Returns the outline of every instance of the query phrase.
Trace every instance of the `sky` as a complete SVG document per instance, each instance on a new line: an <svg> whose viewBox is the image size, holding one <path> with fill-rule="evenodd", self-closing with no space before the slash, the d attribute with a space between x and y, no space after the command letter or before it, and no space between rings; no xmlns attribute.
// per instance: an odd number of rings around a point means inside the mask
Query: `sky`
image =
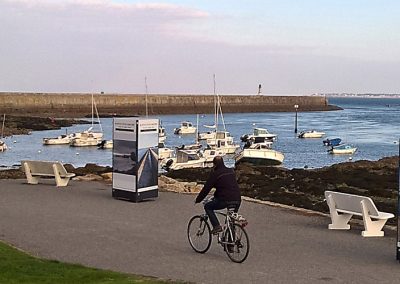
<svg viewBox="0 0 400 284"><path fill-rule="evenodd" d="M317 93L400 93L400 0L270 0L238 1L234 0L140 1L118 0L0 0L0 92L94 92L117 93L146 93L146 82L148 93L167 94L211 94L214 90L213 74L215 74L216 91L221 94L256 94L261 83L263 94L296 94L305 95Z"/></svg>

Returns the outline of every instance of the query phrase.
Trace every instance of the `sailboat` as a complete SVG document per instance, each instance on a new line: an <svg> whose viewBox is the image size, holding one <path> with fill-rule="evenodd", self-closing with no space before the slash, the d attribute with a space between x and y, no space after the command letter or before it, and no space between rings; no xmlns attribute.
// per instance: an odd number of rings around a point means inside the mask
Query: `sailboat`
<svg viewBox="0 0 400 284"><path fill-rule="evenodd" d="M78 147L89 146L97 146L102 140L103 136L103 132L96 104L94 100L93 93L92 96L92 125L88 130L78 133L73 133L74 137L70 143L70 146ZM100 132L95 132L93 131L94 123L94 111L96 111L99 127L100 125Z"/></svg>
<svg viewBox="0 0 400 284"><path fill-rule="evenodd" d="M59 137L43 138L43 144L46 145L58 145L69 144L72 140L74 138L74 134L67 134L66 132L66 134L58 136Z"/></svg>
<svg viewBox="0 0 400 284"><path fill-rule="evenodd" d="M7 150L7 146L5 142L4 140L3 142L3 137L5 122L5 113L3 116L2 130L1 132L0 147L0 152L2 152L6 150Z"/></svg>
<svg viewBox="0 0 400 284"><path fill-rule="evenodd" d="M225 123L222 111L220 96L216 93L216 102L215 125L215 137L210 139L207 139L207 143L210 148L212 149L221 151L226 154L234 154L239 147L240 149L240 145L234 143L233 138L230 134L226 129ZM218 131L219 115L221 115L221 119L224 130L225 131Z"/></svg>

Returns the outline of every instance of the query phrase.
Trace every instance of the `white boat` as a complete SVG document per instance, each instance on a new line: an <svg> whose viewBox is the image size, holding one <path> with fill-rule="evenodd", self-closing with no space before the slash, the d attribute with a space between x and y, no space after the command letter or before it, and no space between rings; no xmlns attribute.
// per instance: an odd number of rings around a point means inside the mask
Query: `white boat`
<svg viewBox="0 0 400 284"><path fill-rule="evenodd" d="M101 143L103 136L103 132L98 112L96 104L94 100L93 93L92 95L92 125L88 130L81 132L75 133L73 134L74 136L70 143L70 146L80 147L89 146L96 146L100 143ZM100 132L97 132L93 131L94 123L94 112L95 110L99 126L100 128Z"/></svg>
<svg viewBox="0 0 400 284"><path fill-rule="evenodd" d="M212 163L214 158L217 156L225 156L225 153L223 151L212 149L206 149L201 151L200 152L202 157L206 159L205 162L208 163Z"/></svg>
<svg viewBox="0 0 400 284"><path fill-rule="evenodd" d="M302 131L298 136L298 138L320 138L324 136L325 134L326 133L314 130L311 130L307 131Z"/></svg>
<svg viewBox="0 0 400 284"><path fill-rule="evenodd" d="M5 125L5 115L4 113L3 118L2 127L0 141L0 152L2 152L6 150L7 150L7 146L5 142L5 141L2 140L3 138L4 129Z"/></svg>
<svg viewBox="0 0 400 284"><path fill-rule="evenodd" d="M99 150L100 149L112 149L113 147L113 140L102 140L101 142L97 144Z"/></svg>
<svg viewBox="0 0 400 284"><path fill-rule="evenodd" d="M194 127L192 123L187 121L183 121L185 122L181 122L181 126L179 128L175 128L174 130L174 134L180 135L183 134L195 134L197 129L198 128Z"/></svg>
<svg viewBox="0 0 400 284"><path fill-rule="evenodd" d="M261 143L254 143L248 148L243 149L235 159L236 164L243 163L250 163L255 165L264 166L270 166L283 164L282 163L284 159L284 154L278 151L271 149L272 142L265 142Z"/></svg>
<svg viewBox="0 0 400 284"><path fill-rule="evenodd" d="M335 154L353 154L357 151L357 147L355 147L350 145L344 144L340 144L342 145L335 146L328 150L328 153Z"/></svg>
<svg viewBox="0 0 400 284"><path fill-rule="evenodd" d="M2 152L6 150L7 150L7 146L5 142L1 140L0 141L0 152Z"/></svg>
<svg viewBox="0 0 400 284"><path fill-rule="evenodd" d="M166 147L165 148L165 144L163 142L159 142L158 145L158 159L161 160L168 159L173 157L174 150Z"/></svg>
<svg viewBox="0 0 400 284"><path fill-rule="evenodd" d="M233 154L237 151L236 150L240 148L240 145L234 143L233 138L228 131L217 131L214 139L209 139L208 138L207 143L211 149L217 150L221 151L226 154Z"/></svg>
<svg viewBox="0 0 400 284"><path fill-rule="evenodd" d="M160 125L158 133L159 135L159 142L164 143L166 139L166 137L165 128L161 126Z"/></svg>
<svg viewBox="0 0 400 284"><path fill-rule="evenodd" d="M253 130L253 134L246 134L240 137L241 141L245 142L249 141L249 140L254 142L255 139L260 137L271 141L275 141L277 137L277 134L269 133L269 131L267 129L263 128L254 128Z"/></svg>
<svg viewBox="0 0 400 284"><path fill-rule="evenodd" d="M94 133L88 132L82 132L79 138L75 138L70 142L70 146L77 147L96 146L100 143L101 143L102 139L100 138L95 137Z"/></svg>
<svg viewBox="0 0 400 284"><path fill-rule="evenodd" d="M204 125L204 127L214 129L213 131L209 131L200 133L198 133L198 140L202 140L215 139L216 131L216 126L214 125L208 126L210 125Z"/></svg>
<svg viewBox="0 0 400 284"><path fill-rule="evenodd" d="M46 145L57 145L70 144L70 143L75 136L74 135L74 134L67 134L65 135L61 135L57 137L51 138L43 138L43 144Z"/></svg>
<svg viewBox="0 0 400 284"><path fill-rule="evenodd" d="M168 159L164 159L161 163L161 165L164 169L169 170L177 170L187 168L202 168L206 167L206 159L203 157L201 157L197 150L177 150L176 153L176 157Z"/></svg>
<svg viewBox="0 0 400 284"><path fill-rule="evenodd" d="M200 133L198 135L198 140L206 140L215 139L216 133L215 131L210 131L206 132Z"/></svg>

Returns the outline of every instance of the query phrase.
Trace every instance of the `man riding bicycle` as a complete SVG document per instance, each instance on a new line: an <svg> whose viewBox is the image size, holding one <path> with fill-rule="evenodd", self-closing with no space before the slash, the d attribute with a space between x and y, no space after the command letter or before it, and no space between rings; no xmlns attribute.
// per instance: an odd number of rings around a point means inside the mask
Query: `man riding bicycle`
<svg viewBox="0 0 400 284"><path fill-rule="evenodd" d="M233 169L227 168L224 164L223 158L220 156L216 156L213 160L214 169L211 173L206 183L196 198L195 203L200 203L208 194L212 188L216 187L213 200L204 205L204 209L208 216L213 227L211 233L216 234L222 231L222 228L215 214L214 210L218 210L226 208L234 208L235 212L237 212L240 206L241 200L241 196L235 173Z"/></svg>

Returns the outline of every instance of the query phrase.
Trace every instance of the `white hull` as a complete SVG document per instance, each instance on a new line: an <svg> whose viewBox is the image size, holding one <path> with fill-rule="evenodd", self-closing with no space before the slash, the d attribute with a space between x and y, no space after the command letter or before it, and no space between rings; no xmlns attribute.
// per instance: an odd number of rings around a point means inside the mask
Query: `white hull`
<svg viewBox="0 0 400 284"><path fill-rule="evenodd" d="M329 153L334 154L354 154L357 150L357 148L355 147L347 147L345 148L334 148L329 150Z"/></svg>
<svg viewBox="0 0 400 284"><path fill-rule="evenodd" d="M273 165L281 165L284 159L284 155L280 152L270 149L244 149L238 156L236 159L236 163L247 162L247 163L251 163L257 165L266 165L264 166Z"/></svg>
<svg viewBox="0 0 400 284"><path fill-rule="evenodd" d="M219 156L223 156L226 154L222 151L211 149L207 149L203 151L202 150L201 154L204 159L205 157L205 162L208 163L212 163L214 158L214 157Z"/></svg>
<svg viewBox="0 0 400 284"><path fill-rule="evenodd" d="M2 152L6 150L7 150L7 146L5 142L1 141L0 142L0 152Z"/></svg>
<svg viewBox="0 0 400 284"><path fill-rule="evenodd" d="M194 127L190 127L186 128L181 128L175 129L175 134L195 134L196 132L196 128Z"/></svg>
<svg viewBox="0 0 400 284"><path fill-rule="evenodd" d="M72 138L73 137L66 137L48 138L43 138L43 144L46 145L58 145L69 144L71 142Z"/></svg>
<svg viewBox="0 0 400 284"><path fill-rule="evenodd" d="M198 138L200 140L208 140L215 139L216 134L215 133L217 132L206 132L204 133L199 133Z"/></svg>
<svg viewBox="0 0 400 284"><path fill-rule="evenodd" d="M215 150L219 151L225 154L235 154L237 149L241 147L238 145L232 144L234 145L228 145L221 147L211 146L212 149Z"/></svg>
<svg viewBox="0 0 400 284"><path fill-rule="evenodd" d="M158 159L161 160L168 159L173 157L173 152L175 152L171 149L167 148L159 148L158 151Z"/></svg>
<svg viewBox="0 0 400 284"><path fill-rule="evenodd" d="M168 166L168 170L178 170L188 168L202 168L207 167L206 164L206 159L204 158L198 159L200 160L195 160L182 163L178 163L176 162L176 158L173 158L169 159L165 159L166 162L162 164L165 164L171 161L173 162Z"/></svg>
<svg viewBox="0 0 400 284"><path fill-rule="evenodd" d="M301 133L300 133L298 137L301 138L320 138L324 136L325 134L324 132L312 131L306 131Z"/></svg>
<svg viewBox="0 0 400 284"><path fill-rule="evenodd" d="M97 145L99 149L113 149L113 140L104 140L102 141L98 144Z"/></svg>
<svg viewBox="0 0 400 284"><path fill-rule="evenodd" d="M94 138L76 138L71 141L70 146L77 147L78 147L97 146L101 141L101 140Z"/></svg>

